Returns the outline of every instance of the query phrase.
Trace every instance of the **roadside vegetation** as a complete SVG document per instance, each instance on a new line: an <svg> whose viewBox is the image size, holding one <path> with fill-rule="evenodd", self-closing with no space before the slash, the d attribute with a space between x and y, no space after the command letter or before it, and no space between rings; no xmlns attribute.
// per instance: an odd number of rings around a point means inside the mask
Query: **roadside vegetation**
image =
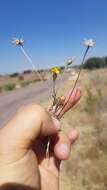
<svg viewBox="0 0 107 190"><path fill-rule="evenodd" d="M41 80L40 78L36 72L32 72L31 70L26 70L22 73L20 73L16 72L9 75L3 75L5 76L0 75L0 93L12 90L16 90L14 89L25 87L31 84L39 82L42 80L42 81L46 81L48 79L52 80L51 79L51 71L50 69L44 70L42 70L42 69L38 71L38 74L39 72L42 78ZM64 69L64 67L60 67L61 71L65 70Z"/></svg>
<svg viewBox="0 0 107 190"><path fill-rule="evenodd" d="M16 89L16 88L20 88L25 87L33 83L41 81L41 80L37 73L30 70L26 70L22 73L20 73L16 72L9 75L5 75L5 76L0 75L0 93ZM105 68L107 67L107 57L93 57L88 59L87 59L82 67L83 67L83 69L89 70ZM44 81L50 78L51 72L48 68L48 70L42 70L42 69L37 72L40 73L41 76ZM74 68L76 70L78 70L79 66L71 66L71 64L68 68L68 70ZM62 73L65 72L65 68L63 65L60 69ZM100 76L95 76L98 77ZM70 59L69 61L71 61ZM7 82L8 80L8 84ZM67 73L67 70L66 71ZM88 89L87 90L88 92Z"/></svg>
<svg viewBox="0 0 107 190"><path fill-rule="evenodd" d="M77 128L80 132L80 137L78 141L74 146L72 150L71 157L68 161L64 162L63 163L61 168L62 172L61 179L61 190L100 190L107 190L107 89L107 68L103 69L96 69L91 71L87 70L83 70L77 86L81 88L82 92L82 97L80 102L70 111L66 115L62 120L62 126L65 131L67 131L72 128ZM73 85L74 79L71 77L69 82L65 86L66 89L71 87Z"/></svg>
<svg viewBox="0 0 107 190"><path fill-rule="evenodd" d="M67 131L72 128L72 129L77 128L80 132L80 137L77 143L73 146L72 150L71 157L68 161L62 163L61 167L62 173L61 171L60 189L63 190L107 190L107 89L107 57L103 58L92 58L87 60L84 65L84 69L82 70L82 74L79 79L77 85L81 89L82 93L82 97L79 103L70 111L62 118L61 122L63 130ZM12 75L3 77L4 76L0 76L0 93L6 91L13 90L16 88L25 87L30 84L41 80L37 76L36 78L35 73L30 71L26 71L21 74L17 73L13 73ZM76 72L74 76L70 75L72 68L69 72L69 79L66 83L60 90L60 94L69 89L73 86L77 77ZM42 72L42 76L47 80L50 76L49 71ZM78 67L74 67L73 70L78 71ZM51 102L46 103L47 106Z"/></svg>
<svg viewBox="0 0 107 190"><path fill-rule="evenodd" d="M8 91L16 90L14 89L25 87L31 84L41 81L37 74L36 73L29 70L26 70L28 71L24 71L23 73L16 73L18 72L9 75L1 76L0 77L0 93ZM44 80L47 80L47 71L39 71L41 72L41 76L42 76Z"/></svg>
<svg viewBox="0 0 107 190"><path fill-rule="evenodd" d="M94 69L98 69L107 67L107 57L91 57L93 58L88 58L90 59L86 60L83 66L84 69L92 69L90 70Z"/></svg>

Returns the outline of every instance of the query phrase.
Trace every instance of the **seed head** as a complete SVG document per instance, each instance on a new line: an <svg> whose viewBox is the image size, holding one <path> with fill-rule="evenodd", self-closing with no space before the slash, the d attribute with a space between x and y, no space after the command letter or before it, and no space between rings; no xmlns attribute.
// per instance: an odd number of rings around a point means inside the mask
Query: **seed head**
<svg viewBox="0 0 107 190"><path fill-rule="evenodd" d="M91 39L87 40L85 40L83 44L88 47L93 47L95 44L95 42Z"/></svg>
<svg viewBox="0 0 107 190"><path fill-rule="evenodd" d="M22 39L18 39L18 38L14 40L13 39L12 44L18 46L16 45L23 46L24 40Z"/></svg>
<svg viewBox="0 0 107 190"><path fill-rule="evenodd" d="M76 59L76 56L73 56L72 58L67 61L67 65L69 65L73 63Z"/></svg>

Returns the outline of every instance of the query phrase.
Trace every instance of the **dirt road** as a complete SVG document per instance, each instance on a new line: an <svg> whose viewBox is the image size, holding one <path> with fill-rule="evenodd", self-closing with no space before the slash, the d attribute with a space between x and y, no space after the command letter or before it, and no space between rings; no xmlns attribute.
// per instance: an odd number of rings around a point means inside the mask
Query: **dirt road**
<svg viewBox="0 0 107 190"><path fill-rule="evenodd" d="M39 82L28 86L25 88L16 89L16 90L10 92L4 93L0 95L0 127L2 127L12 116L18 108L25 105L33 102L42 103L48 99L51 95L52 93L51 88L52 90L52 82L53 81L49 80L44 82ZM58 86L64 85L62 84L69 78L67 77L69 76L65 75L62 80L58 80L57 83Z"/></svg>

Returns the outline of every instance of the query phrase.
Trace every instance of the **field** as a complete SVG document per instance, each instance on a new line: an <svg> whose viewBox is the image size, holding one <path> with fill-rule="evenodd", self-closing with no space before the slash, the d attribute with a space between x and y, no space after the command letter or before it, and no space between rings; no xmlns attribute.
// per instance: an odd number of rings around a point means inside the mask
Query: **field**
<svg viewBox="0 0 107 190"><path fill-rule="evenodd" d="M30 72L26 73L28 72L22 73L14 73L10 75L0 76L0 93L12 90L19 88L28 86L29 84L37 82L41 80L40 75L42 78L43 79L47 79L50 74L48 70L42 72L40 72L39 76L37 72Z"/></svg>
<svg viewBox="0 0 107 190"><path fill-rule="evenodd" d="M77 86L82 90L82 97L79 103L70 111L65 115L61 122L63 130L67 131L72 128L78 129L80 133L80 137L76 143L72 148L71 158L67 161L63 162L61 167L60 186L61 190L107 190L107 69L98 69L100 70L87 71L83 70ZM74 79L71 76L69 80L70 81L65 84L64 89L68 89L73 86Z"/></svg>
<svg viewBox="0 0 107 190"><path fill-rule="evenodd" d="M99 69L90 71L88 70L83 70L77 85L82 91L82 97L79 103L70 111L65 115L61 121L63 131L67 131L75 128L79 130L80 136L78 140L75 145L73 145L70 160L62 162L61 168L60 185L60 190L107 190L107 68L103 69ZM20 81L19 76L15 77L5 76L7 77L0 77L0 85L6 85L8 80L10 84L14 83L19 85ZM68 89L72 87L76 78L76 75L72 76L69 71L69 79L63 86L60 90L60 94L61 94ZM20 82L26 81L30 82L36 79L34 73L28 74L23 74L24 79ZM48 99L44 104L46 107L49 103ZM47 75L44 76L48 77Z"/></svg>

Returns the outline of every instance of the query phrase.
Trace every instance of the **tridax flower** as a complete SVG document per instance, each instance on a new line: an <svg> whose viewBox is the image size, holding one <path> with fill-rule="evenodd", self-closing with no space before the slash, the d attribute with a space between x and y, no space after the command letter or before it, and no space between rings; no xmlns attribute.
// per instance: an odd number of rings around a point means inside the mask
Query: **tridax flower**
<svg viewBox="0 0 107 190"><path fill-rule="evenodd" d="M57 75L60 74L60 70L59 67L54 67L52 70L53 73Z"/></svg>
<svg viewBox="0 0 107 190"><path fill-rule="evenodd" d="M85 40L83 44L88 47L93 47L95 44L95 42L91 39L87 40Z"/></svg>
<svg viewBox="0 0 107 190"><path fill-rule="evenodd" d="M67 61L67 65L69 65L73 63L76 59L76 56L74 56Z"/></svg>
<svg viewBox="0 0 107 190"><path fill-rule="evenodd" d="M18 45L23 46L24 40L22 39L18 39L18 38L14 40L13 39L12 44L17 46Z"/></svg>

